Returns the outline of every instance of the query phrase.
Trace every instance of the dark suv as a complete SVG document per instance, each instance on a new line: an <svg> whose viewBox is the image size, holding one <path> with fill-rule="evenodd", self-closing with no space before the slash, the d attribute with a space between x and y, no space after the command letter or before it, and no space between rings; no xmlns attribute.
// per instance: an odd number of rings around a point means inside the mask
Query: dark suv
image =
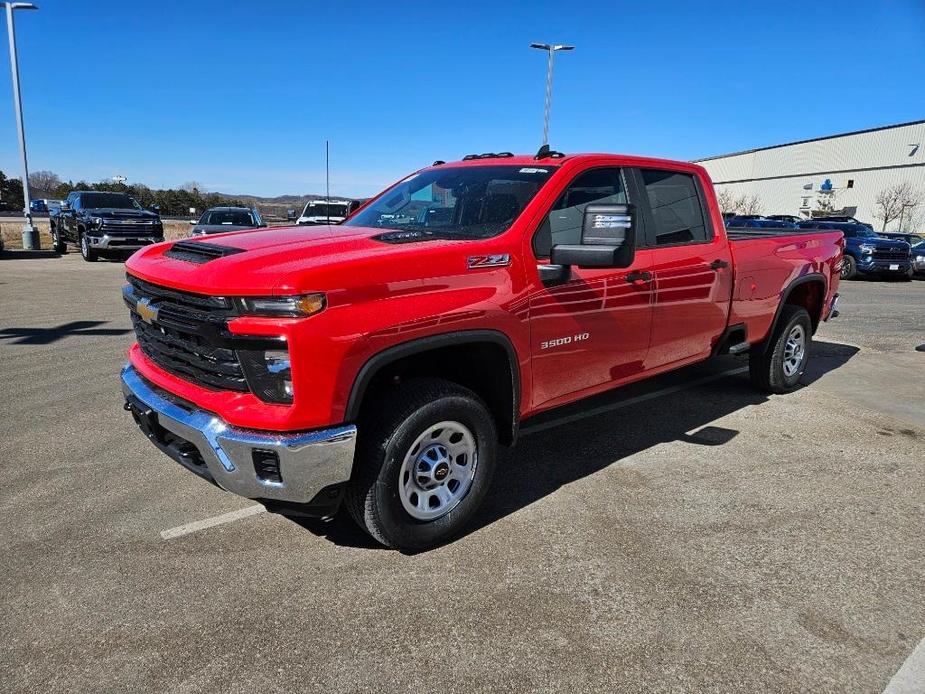
<svg viewBox="0 0 925 694"><path fill-rule="evenodd" d="M911 279L913 272L910 245L903 241L886 239L879 236L867 225L860 223L817 220L800 222L797 226L802 229L829 229L842 231L845 238L845 248L841 271L841 279L851 279L860 274L890 276L902 279Z"/></svg>
<svg viewBox="0 0 925 694"><path fill-rule="evenodd" d="M93 262L103 253L124 253L164 240L163 225L155 205L151 210L146 209L133 198L125 193L97 191L72 191L59 210L51 212L50 225L54 248L58 253L66 253L68 243L79 247L84 260Z"/></svg>

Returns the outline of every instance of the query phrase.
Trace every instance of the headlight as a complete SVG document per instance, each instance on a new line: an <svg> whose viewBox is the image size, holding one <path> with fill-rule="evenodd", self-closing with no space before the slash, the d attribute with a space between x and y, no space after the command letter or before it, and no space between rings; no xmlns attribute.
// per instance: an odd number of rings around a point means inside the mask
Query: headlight
<svg viewBox="0 0 925 694"><path fill-rule="evenodd" d="M873 253L877 246L870 244L861 244L859 247L862 253Z"/></svg>
<svg viewBox="0 0 925 694"><path fill-rule="evenodd" d="M103 223L103 219L99 217L92 217L91 220L94 229L99 229L101 228Z"/></svg>
<svg viewBox="0 0 925 694"><path fill-rule="evenodd" d="M256 397L265 402L284 404L290 404L293 400L293 391L290 359L288 349L259 351L253 350L236 350L242 364L249 387Z"/></svg>
<svg viewBox="0 0 925 694"><path fill-rule="evenodd" d="M917 255L916 257L916 261L921 262L925 262L925 255Z"/></svg>
<svg viewBox="0 0 925 694"><path fill-rule="evenodd" d="M276 297L237 298L238 308L245 314L263 316L289 316L298 317L309 316L321 312L326 306L326 296L321 293Z"/></svg>

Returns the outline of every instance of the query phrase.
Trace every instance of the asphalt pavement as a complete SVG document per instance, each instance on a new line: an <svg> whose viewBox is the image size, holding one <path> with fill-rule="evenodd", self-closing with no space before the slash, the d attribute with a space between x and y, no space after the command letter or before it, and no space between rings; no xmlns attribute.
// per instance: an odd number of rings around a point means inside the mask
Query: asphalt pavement
<svg viewBox="0 0 925 694"><path fill-rule="evenodd" d="M381 549L346 520L297 523L216 489L187 473L147 443L123 409L117 374L133 337L119 292L125 270L120 262L85 263L73 252L61 258L0 259L0 592L0 691L340 692L487 691L640 692L882 692L925 635L925 352L925 282L843 282L841 317L821 327L803 389L784 397L753 391L737 358L717 359L533 421L517 448L505 453L487 503L466 535L447 545L412 557Z"/></svg>

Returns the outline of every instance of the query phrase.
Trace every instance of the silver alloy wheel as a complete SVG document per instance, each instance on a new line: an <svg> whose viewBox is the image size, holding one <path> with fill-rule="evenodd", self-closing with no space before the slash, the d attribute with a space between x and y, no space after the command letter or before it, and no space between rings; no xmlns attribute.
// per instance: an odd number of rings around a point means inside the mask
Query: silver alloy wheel
<svg viewBox="0 0 925 694"><path fill-rule="evenodd" d="M789 333L784 347L783 366L784 373L787 377L791 377L799 371L805 356L806 348L806 335L803 326L798 324L793 326Z"/></svg>
<svg viewBox="0 0 925 694"><path fill-rule="evenodd" d="M81 251L85 258L89 256L89 246L86 234L81 234Z"/></svg>
<svg viewBox="0 0 925 694"><path fill-rule="evenodd" d="M843 259L840 272L840 279L846 279L848 274L848 266L847 262Z"/></svg>
<svg viewBox="0 0 925 694"><path fill-rule="evenodd" d="M465 425L455 421L443 421L428 427L414 442L407 452L399 472L399 496L404 509L416 520L431 521L443 516L457 506L471 488L478 462L478 452L475 437Z"/></svg>

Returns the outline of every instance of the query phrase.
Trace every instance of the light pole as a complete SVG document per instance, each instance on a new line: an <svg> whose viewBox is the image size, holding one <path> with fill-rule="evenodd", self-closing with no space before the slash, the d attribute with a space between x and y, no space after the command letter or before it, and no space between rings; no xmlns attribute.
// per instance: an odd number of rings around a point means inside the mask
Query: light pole
<svg viewBox="0 0 925 694"><path fill-rule="evenodd" d="M548 55L546 86L544 116L543 145L548 145L548 137L549 121L552 93L552 84L554 57L555 52L560 51L569 51L574 50L574 46L568 45L547 44L539 43L531 43L529 47L547 51Z"/></svg>
<svg viewBox="0 0 925 694"><path fill-rule="evenodd" d="M26 222L22 230L22 238L23 248L29 250L40 248L39 234L32 222L29 189L29 179L22 109L13 12L20 9L38 9L35 4L23 2L0 2L6 9L13 92L23 172L24 213Z"/></svg>

